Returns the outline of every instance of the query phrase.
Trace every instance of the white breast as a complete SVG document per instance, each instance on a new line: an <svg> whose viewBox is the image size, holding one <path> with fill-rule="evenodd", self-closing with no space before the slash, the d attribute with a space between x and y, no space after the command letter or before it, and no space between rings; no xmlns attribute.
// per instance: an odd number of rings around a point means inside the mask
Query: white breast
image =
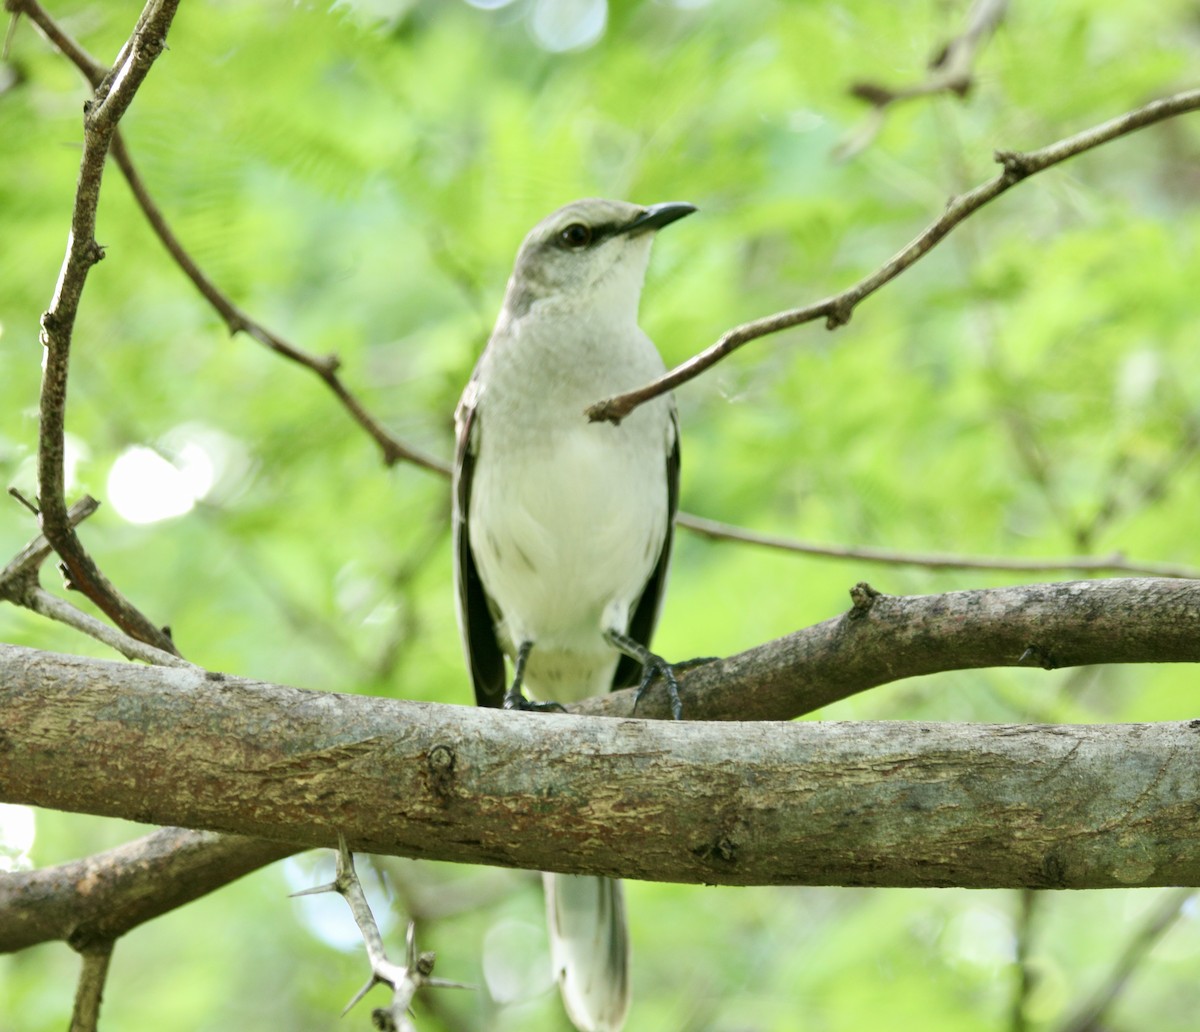
<svg viewBox="0 0 1200 1032"><path fill-rule="evenodd" d="M523 641L534 641L525 683L533 696L564 700L607 691L619 656L603 638L605 629L627 631L631 607L640 596L658 560L667 530L668 508L666 473L668 437L659 412L650 411L617 427L580 420L547 439L495 446L483 421L469 516L470 542L485 588L501 611L500 637L510 654Z"/></svg>

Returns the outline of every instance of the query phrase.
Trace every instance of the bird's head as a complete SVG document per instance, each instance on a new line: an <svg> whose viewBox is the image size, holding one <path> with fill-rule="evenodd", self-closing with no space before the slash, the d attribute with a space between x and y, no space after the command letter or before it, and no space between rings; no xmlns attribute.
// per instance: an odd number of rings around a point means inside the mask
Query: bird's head
<svg viewBox="0 0 1200 1032"><path fill-rule="evenodd" d="M670 202L644 207L625 202L600 199L585 199L568 204L543 219L528 233L519 250L506 295L506 308L510 317L520 318L534 306L543 304L583 313L593 310L616 314L636 314L654 232L697 209L686 202Z"/></svg>

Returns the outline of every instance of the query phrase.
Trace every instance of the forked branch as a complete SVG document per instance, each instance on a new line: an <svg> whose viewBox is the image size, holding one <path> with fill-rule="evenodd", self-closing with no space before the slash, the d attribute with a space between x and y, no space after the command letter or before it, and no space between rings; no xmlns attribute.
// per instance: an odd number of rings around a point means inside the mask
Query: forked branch
<svg viewBox="0 0 1200 1032"><path fill-rule="evenodd" d="M910 243L871 274L843 292L802 307L780 312L732 328L711 346L643 387L599 401L585 411L591 420L618 423L640 405L690 381L746 343L810 321L824 319L829 330L846 324L858 304L920 260L965 219L1024 179L1054 165L1129 133L1178 115L1200 109L1200 88L1152 102L1111 120L1040 149L1031 152L997 151L995 157L1004 170L991 180L948 202L945 212Z"/></svg>

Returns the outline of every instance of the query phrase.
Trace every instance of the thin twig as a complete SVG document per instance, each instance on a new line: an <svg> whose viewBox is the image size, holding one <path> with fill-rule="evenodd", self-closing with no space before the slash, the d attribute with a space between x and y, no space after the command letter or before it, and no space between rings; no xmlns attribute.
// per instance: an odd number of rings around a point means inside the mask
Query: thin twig
<svg viewBox="0 0 1200 1032"><path fill-rule="evenodd" d="M71 1022L69 1028L70 1032L93 1032L97 1029L101 1002L114 944L112 941L93 945L81 952L82 964L79 980L77 985Z"/></svg>
<svg viewBox="0 0 1200 1032"><path fill-rule="evenodd" d="M1029 176L1107 142L1170 117L1200 109L1200 88L1156 101L1040 149L1032 152L996 151L995 160L1003 165L1003 172L969 192L951 199L943 215L877 270L843 292L799 308L780 312L732 328L711 346L643 387L599 401L585 411L590 420L618 423L640 405L691 380L746 343L823 317L829 330L847 323L857 305L931 251L950 231L983 206Z"/></svg>
<svg viewBox="0 0 1200 1032"><path fill-rule="evenodd" d="M1184 906L1195 893L1195 888L1178 888L1165 893L1156 906L1126 944L1108 976L1081 1008L1061 1026L1060 1032L1096 1032L1109 1027L1105 1019L1111 1008L1140 964L1145 960L1149 952L1181 915Z"/></svg>
<svg viewBox="0 0 1200 1032"><path fill-rule="evenodd" d="M54 552L44 535L38 535L19 552L0 572L0 598L76 629L111 647L126 657L158 665L192 667L190 663L173 653L162 650L124 633L119 629L84 612L71 603L48 592L39 585L38 574L40 566ZM73 505L67 514L69 526L75 527L98 509L99 503L88 495Z"/></svg>
<svg viewBox="0 0 1200 1032"><path fill-rule="evenodd" d="M138 660L155 665L199 669L192 663L173 652L168 652L135 638L106 622L84 612L69 602L54 595L39 586L34 586L27 593L22 603L25 607L42 616L64 624L105 644L130 660Z"/></svg>
<svg viewBox="0 0 1200 1032"><path fill-rule="evenodd" d="M278 354L314 372L330 389L357 423L378 445L388 466L403 460L433 472L440 472L445 465L435 457L397 439L373 417L347 387L339 374L341 360L336 355L316 356L285 340L241 310L204 272L181 244L145 186L122 139L116 139L113 146L113 154L146 218L163 245L187 277L222 318L231 334L243 332Z"/></svg>
<svg viewBox="0 0 1200 1032"><path fill-rule="evenodd" d="M1178 476L1194 458L1200 446L1200 422L1188 414L1183 420L1177 445L1161 462L1148 466L1143 462L1134 460L1127 454L1119 455L1105 479L1110 486L1089 521L1077 525L1074 532L1076 541L1083 547L1087 547L1102 531L1138 504L1162 500L1173 484L1179 483Z"/></svg>
<svg viewBox="0 0 1200 1032"><path fill-rule="evenodd" d="M473 988L465 984L432 977L435 956L432 952L417 953L415 943L415 925L410 921L407 931L405 964L398 965L388 959L379 929L354 868L353 859L344 837L339 832L336 877L332 883L296 892L294 896L336 892L346 900L362 936L371 968L371 976L342 1012L344 1016L376 984L387 984L394 992L388 1008L377 1008L373 1013L375 1027L390 1032L416 1032L408 1012L415 994L419 988Z"/></svg>
<svg viewBox="0 0 1200 1032"><path fill-rule="evenodd" d="M884 123L886 110L899 101L949 92L961 98L967 95L974 84L973 66L980 51L999 26L1007 10L1007 0L976 0L968 10L963 31L943 45L928 65L928 75L919 82L907 87L890 87L877 82L855 82L849 89L850 94L869 103L873 108L862 126L847 137L834 151L838 158L847 159L861 152L874 140Z"/></svg>
<svg viewBox="0 0 1200 1032"><path fill-rule="evenodd" d="M442 472L445 464L435 457L399 440L371 415L346 386L339 374L341 361L336 355L316 356L289 342L254 319L235 304L199 266L177 237L148 190L121 135L117 132L112 138L111 153L129 185L134 197L154 232L184 274L221 317L231 334L243 332L278 354L314 372L332 391L352 417L377 444L388 466L405 461L434 472ZM69 59L93 86L98 86L107 71L63 30L36 0L8 0L27 14L53 45Z"/></svg>
<svg viewBox="0 0 1200 1032"><path fill-rule="evenodd" d="M82 47L60 28L45 10L34 0L5 0L5 9L13 13L15 21L19 15L25 14L53 46L82 70L93 88L98 87L109 69L88 54Z"/></svg>
<svg viewBox="0 0 1200 1032"><path fill-rule="evenodd" d="M15 601L9 593L17 583L32 575L36 576L37 571L53 552L53 548L42 534L39 534L18 552L16 556L0 572L0 597ZM94 513L99 507L99 502L90 496L85 496L72 505L67 514L67 520L71 527L75 527Z"/></svg>
<svg viewBox="0 0 1200 1032"><path fill-rule="evenodd" d="M716 540L729 540L792 553L893 565L909 565L930 568L1042 573L1057 571L1114 572L1189 579L1200 579L1200 569L1176 564L1132 561L1117 552L1104 557L1076 556L1059 559L1012 559L981 556L961 556L943 553L914 553L867 547L843 547L815 544L758 532L690 514L680 514L677 523L699 535Z"/></svg>
<svg viewBox="0 0 1200 1032"><path fill-rule="evenodd" d="M1028 1020L1027 1013L1028 1003L1036 984L1036 973L1029 963L1034 922L1042 896L1031 889L1020 889L1017 894L1019 902L1019 911L1015 929L1015 960L1016 978L1010 1010L1010 1032L1028 1032Z"/></svg>
<svg viewBox="0 0 1200 1032"><path fill-rule="evenodd" d="M69 520L65 496L64 455L65 417L71 343L79 304L90 268L103 258L103 250L95 239L96 214L107 151L115 129L164 45L179 0L150 0L114 68L102 80L85 110L83 150L67 249L51 305L42 317L41 341L46 351L41 397L38 460L39 504L43 533L63 561L72 585L89 597L126 633L167 652L176 652L169 636L134 607L103 574L84 547ZM20 9L28 13L31 5L21 0Z"/></svg>

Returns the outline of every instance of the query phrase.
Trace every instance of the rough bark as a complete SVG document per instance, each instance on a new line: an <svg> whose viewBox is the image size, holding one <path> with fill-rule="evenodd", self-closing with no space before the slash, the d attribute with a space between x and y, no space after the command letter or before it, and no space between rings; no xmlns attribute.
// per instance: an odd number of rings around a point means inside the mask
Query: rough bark
<svg viewBox="0 0 1200 1032"><path fill-rule="evenodd" d="M164 827L150 835L93 856L41 870L11 873L0 877L0 953L18 950L44 941L63 940L82 953L112 941L139 924L170 911L296 850L287 844Z"/></svg>
<svg viewBox="0 0 1200 1032"><path fill-rule="evenodd" d="M780 720L810 712L872 687L909 677L953 670L1016 666L1048 669L1090 664L1200 662L1200 581L1163 578L1114 578L1039 584L921 596L885 596L862 584L853 590L854 607L845 614L738 654L688 671L686 678L686 716L692 720ZM624 717L632 711L632 691L587 700L572 709L581 713ZM638 716L669 717L665 694L654 690L638 708Z"/></svg>
<svg viewBox="0 0 1200 1032"><path fill-rule="evenodd" d="M1015 726L896 723L684 723L512 713L302 690L192 671L87 660L0 646L0 797L8 801L249 835L302 846L333 845L340 829L355 848L405 856L684 882L1074 888L1200 883L1200 723L1092 726Z"/></svg>

